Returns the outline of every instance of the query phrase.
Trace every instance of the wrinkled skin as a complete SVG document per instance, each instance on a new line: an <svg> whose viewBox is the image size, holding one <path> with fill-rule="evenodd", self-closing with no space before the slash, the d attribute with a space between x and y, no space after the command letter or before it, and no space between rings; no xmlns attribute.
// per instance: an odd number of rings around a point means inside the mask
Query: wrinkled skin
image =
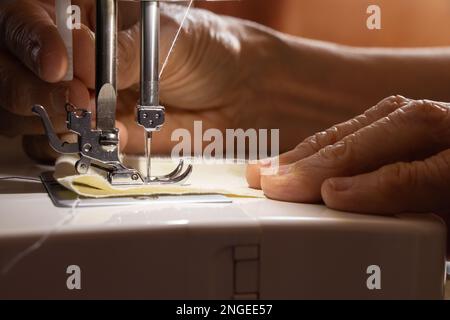
<svg viewBox="0 0 450 320"><path fill-rule="evenodd" d="M269 198L285 201L313 203L324 202L328 207L342 211L388 215L402 213L438 213L450 225L450 104L425 100L413 100L398 96L392 96L383 100L360 116L309 137L292 150L276 158L249 166L247 172L247 180L252 188L261 188Z"/></svg>
<svg viewBox="0 0 450 320"><path fill-rule="evenodd" d="M0 111L0 133L9 136L27 134L26 146L39 153L46 152L48 148L43 148L45 139L28 136L43 132L38 118L31 117L31 105L36 104L45 105L59 133L66 132L64 102L68 101L74 105L95 112L93 91L95 86L94 61L95 40L93 31L95 27L95 0L74 0L71 4L80 5L82 14L82 29L74 31L74 81L61 83L67 69L68 61L66 50L54 24L54 9L50 0L20 0L13 2L1 2L0 7ZM207 11L193 10L181 33L180 39L162 77L161 98L169 111L165 127L155 140L154 151L160 153L170 152L172 145L168 141L173 130L181 127L190 128L194 120L203 120L205 128L212 127L222 129L229 127L249 126L251 116L241 110L255 96L241 84L246 82L235 75L246 76L249 72L245 71L242 53L245 49L238 38L244 35L243 27L230 18L221 18ZM117 125L121 133L121 149L130 153L139 153L143 151L142 129L135 124L134 110L139 98L138 90L139 74L139 8L136 2L120 2L119 15L118 56L118 85L119 93ZM162 5L162 52L166 54L186 9L175 5L168 6Z"/></svg>

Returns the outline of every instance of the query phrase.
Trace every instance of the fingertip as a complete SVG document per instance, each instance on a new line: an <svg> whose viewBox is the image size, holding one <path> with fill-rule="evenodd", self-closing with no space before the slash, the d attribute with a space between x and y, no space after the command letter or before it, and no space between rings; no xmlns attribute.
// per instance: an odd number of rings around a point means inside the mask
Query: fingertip
<svg viewBox="0 0 450 320"><path fill-rule="evenodd" d="M261 185L260 166L257 164L249 164L246 169L246 176L247 182L250 188L257 189L261 189Z"/></svg>
<svg viewBox="0 0 450 320"><path fill-rule="evenodd" d="M79 108L86 109L88 109L90 105L90 93L87 87L80 80L76 79L74 79L74 80L68 83L69 95L69 102L73 105Z"/></svg>
<svg viewBox="0 0 450 320"><path fill-rule="evenodd" d="M321 187L321 193L322 199L326 206L332 209L341 210L345 210L346 208L343 204L342 197L343 193L338 191L336 188L339 184L339 178L332 178L324 181ZM345 200L344 203L345 204Z"/></svg>
<svg viewBox="0 0 450 320"><path fill-rule="evenodd" d="M55 83L61 81L66 73L68 61L67 54L64 44L60 36L56 26L46 10L36 1L17 1L17 3L10 1L5 4L0 11L0 22L2 47L6 48L43 81L51 83Z"/></svg>
<svg viewBox="0 0 450 320"><path fill-rule="evenodd" d="M68 103L78 108L85 109L89 107L89 103L90 97L89 91L85 85L81 81L74 79L73 81L67 82L63 82L58 84L50 85L51 90L49 94L50 100L44 105L51 106L52 111L56 114L62 115L66 115L65 105Z"/></svg>
<svg viewBox="0 0 450 320"><path fill-rule="evenodd" d="M267 172L271 174L282 174L280 173L286 174L290 169L290 165L302 159L305 155L303 150L296 148L279 156L260 160L254 164L248 164L246 172L246 176L249 187L257 189L261 189L261 171L266 172L262 175L268 175Z"/></svg>
<svg viewBox="0 0 450 320"><path fill-rule="evenodd" d="M397 213L397 211L393 209L395 206L395 201L391 202L387 202L373 189L369 187L361 180L361 176L346 178L348 177L339 178L332 178L325 180L321 187L321 193L323 201L328 208L336 210L350 212L365 214L390 215Z"/></svg>
<svg viewBox="0 0 450 320"><path fill-rule="evenodd" d="M268 174L270 175L262 174L261 177L261 186L264 193L270 199L290 202L313 203L317 203L321 201L320 192L320 187L316 188L314 182L301 174L302 173L297 171L285 172L281 171L276 174Z"/></svg>
<svg viewBox="0 0 450 320"><path fill-rule="evenodd" d="M60 36L55 26L47 25L39 32L41 36L39 48L35 52L37 63L37 72L39 77L43 80L50 83L55 83L61 81L67 73L68 65L68 57L66 48L60 37Z"/></svg>
<svg viewBox="0 0 450 320"><path fill-rule="evenodd" d="M85 25L81 25L81 28L74 30L73 35L74 48L73 52L74 72L75 76L84 82L91 89L95 88L95 36L91 30L87 27Z"/></svg>
<svg viewBox="0 0 450 320"><path fill-rule="evenodd" d="M289 178L285 178L281 176L275 175L272 176L268 175L262 175L260 180L261 188L264 192L264 193L269 199L285 201L289 201L296 202L295 194L292 193L292 188L289 188Z"/></svg>

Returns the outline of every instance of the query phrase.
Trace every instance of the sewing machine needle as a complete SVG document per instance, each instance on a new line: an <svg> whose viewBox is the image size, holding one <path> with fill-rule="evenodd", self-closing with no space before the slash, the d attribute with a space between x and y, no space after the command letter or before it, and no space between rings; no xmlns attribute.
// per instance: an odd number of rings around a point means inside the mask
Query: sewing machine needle
<svg viewBox="0 0 450 320"><path fill-rule="evenodd" d="M151 181L151 150L152 136L152 132L150 131L145 131L145 149L146 163L146 167L147 173L146 171L147 176L146 179L146 183L150 183Z"/></svg>

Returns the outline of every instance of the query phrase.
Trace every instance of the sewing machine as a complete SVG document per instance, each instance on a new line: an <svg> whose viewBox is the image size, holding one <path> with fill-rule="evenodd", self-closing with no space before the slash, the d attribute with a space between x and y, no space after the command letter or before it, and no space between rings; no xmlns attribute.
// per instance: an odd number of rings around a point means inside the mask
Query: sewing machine
<svg viewBox="0 0 450 320"><path fill-rule="evenodd" d="M402 215L391 217L360 215L333 211L323 206L276 202L266 199L237 199L207 203L201 201L181 202L159 199L134 199L119 206L71 207L55 207L41 183L3 181L0 185L0 298L144 298L167 299L287 299L315 298L400 299L440 299L444 297L446 227L435 215ZM114 185L156 183L179 183L188 179L193 167L182 170L183 162L167 176L153 177L150 168L150 143L152 136L164 123L164 108L159 105L158 42L158 2L142 0L142 49L141 100L137 112L137 122L145 128L147 148L147 176L122 164L118 156L118 132L114 125L116 101L115 72L116 2L112 0L97 0L97 109L96 130L90 127L91 113L67 106L68 128L78 134L78 143L64 144L54 133L44 107L37 106L33 109L41 118L52 147L61 153L77 154L81 157L75 168L80 175L93 165L107 171L109 182ZM15 159L10 148L17 145L17 141L1 141L4 150L10 150L7 157L0 157L1 174L35 176L49 168L40 168L19 156ZM217 165L215 179L221 179L221 165Z"/></svg>
<svg viewBox="0 0 450 320"><path fill-rule="evenodd" d="M108 180L113 185L166 184L181 183L188 178L192 170L191 164L183 173L184 163L181 159L179 164L171 173L161 176L151 176L151 143L153 132L160 130L165 120L165 108L160 105L159 96L160 69L159 65L160 1L140 1L141 7L141 57L140 104L137 108L136 115L136 122L145 129L145 146L147 162L147 174L144 178L138 170L127 168L121 161L119 157L119 130L115 127L117 96L116 84L117 54L117 0L96 0L96 129L91 128L91 112L66 105L67 117L67 126L70 131L77 134L78 139L77 143L70 143L62 142L55 133L48 115L43 106L35 105L32 109L41 119L51 146L58 152L62 154L78 154L80 158L76 165L76 171L80 174L85 174L92 165L107 171Z"/></svg>

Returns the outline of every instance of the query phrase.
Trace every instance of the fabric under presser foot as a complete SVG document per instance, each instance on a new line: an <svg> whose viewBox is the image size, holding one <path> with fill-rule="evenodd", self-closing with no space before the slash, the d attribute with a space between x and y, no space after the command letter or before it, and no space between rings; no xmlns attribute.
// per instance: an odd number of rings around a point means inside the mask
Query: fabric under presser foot
<svg viewBox="0 0 450 320"><path fill-rule="evenodd" d="M255 190L248 187L245 177L245 164L198 164L194 165L194 170L187 184L181 185L149 185L145 184L137 186L113 186L107 181L105 173L101 170L94 167L90 168L87 174L80 175L75 172L75 164L79 158L72 156L62 156L56 162L54 178L62 185L68 189L73 191L79 195L94 198L102 198L134 196L169 195L221 194L231 197L249 197L260 198L264 197L262 190ZM155 173L170 171L174 164L170 159L154 159L152 167ZM125 157L123 160L124 163L142 172L145 171L146 161L145 157Z"/></svg>

